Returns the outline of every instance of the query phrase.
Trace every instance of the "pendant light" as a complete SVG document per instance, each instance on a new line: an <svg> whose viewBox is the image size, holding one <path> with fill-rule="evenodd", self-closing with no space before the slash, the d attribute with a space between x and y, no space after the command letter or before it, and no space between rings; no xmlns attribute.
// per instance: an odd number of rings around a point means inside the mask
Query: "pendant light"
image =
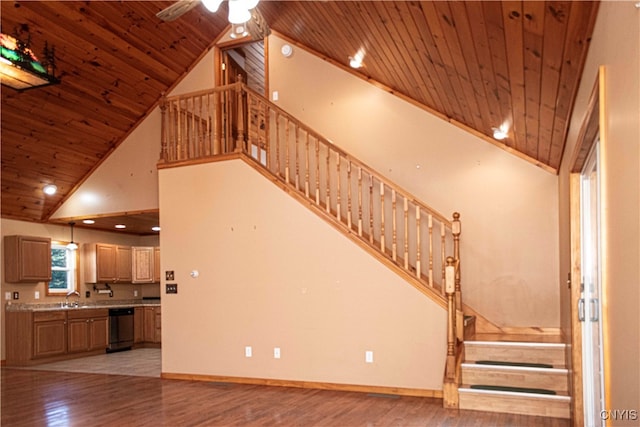
<svg viewBox="0 0 640 427"><path fill-rule="evenodd" d="M69 222L68 224L70 225L71 231L71 241L66 245L67 249L74 251L78 249L78 247L77 243L74 242L73 237L73 233L75 222Z"/></svg>

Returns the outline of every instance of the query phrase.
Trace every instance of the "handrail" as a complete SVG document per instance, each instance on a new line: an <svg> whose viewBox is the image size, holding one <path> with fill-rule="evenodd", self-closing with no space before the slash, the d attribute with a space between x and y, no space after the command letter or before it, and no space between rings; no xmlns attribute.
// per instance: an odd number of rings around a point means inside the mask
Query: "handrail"
<svg viewBox="0 0 640 427"><path fill-rule="evenodd" d="M172 163L205 158L241 151L259 167L264 168L292 191L297 192L356 237L441 297L443 306L447 303L444 288L446 257L451 254L457 262L455 303L461 314L460 269L460 253L459 249L460 221L457 213L450 220L355 157L343 150L263 96L250 89L241 80L233 84L202 91L165 98L161 104L162 118L162 135L161 162Z"/></svg>

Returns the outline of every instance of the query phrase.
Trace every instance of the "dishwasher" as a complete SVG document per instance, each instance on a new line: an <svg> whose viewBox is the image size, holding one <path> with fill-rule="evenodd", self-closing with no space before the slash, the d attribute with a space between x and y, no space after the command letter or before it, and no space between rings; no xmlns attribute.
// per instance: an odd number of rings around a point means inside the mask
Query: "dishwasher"
<svg viewBox="0 0 640 427"><path fill-rule="evenodd" d="M109 345L107 349L107 353L119 351L128 350L133 346L134 340L134 308L130 307L125 308L115 308L109 309L109 323L110 327L109 332Z"/></svg>

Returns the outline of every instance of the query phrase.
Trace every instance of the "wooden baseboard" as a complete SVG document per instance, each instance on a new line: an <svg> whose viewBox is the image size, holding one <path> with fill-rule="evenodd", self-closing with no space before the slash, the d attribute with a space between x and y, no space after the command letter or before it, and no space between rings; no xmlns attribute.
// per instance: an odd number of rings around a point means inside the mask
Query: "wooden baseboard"
<svg viewBox="0 0 640 427"><path fill-rule="evenodd" d="M306 381L240 377L235 377L212 375L188 374L161 372L161 378L166 379L173 379L194 381L215 382L258 385L314 389L357 392L417 397L427 397L440 399L444 396L442 390L435 390L411 388L394 387L363 385L346 384Z"/></svg>

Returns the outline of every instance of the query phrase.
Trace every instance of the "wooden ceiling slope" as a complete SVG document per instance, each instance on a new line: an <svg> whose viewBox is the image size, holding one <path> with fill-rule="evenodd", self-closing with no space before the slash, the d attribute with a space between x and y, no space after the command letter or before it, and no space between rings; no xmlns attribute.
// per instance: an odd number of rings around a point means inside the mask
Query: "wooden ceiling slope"
<svg viewBox="0 0 640 427"><path fill-rule="evenodd" d="M598 10L598 2L586 1L434 1L262 1L258 6L272 29L332 62L343 65L361 49L365 52L364 67L352 72L490 141L493 129L505 123L509 126L508 139L496 144L552 172L558 169L563 154L568 124ZM0 1L1 22L4 33L27 23L35 47L42 46L45 40L56 47L61 85L19 93L2 86L2 217L44 221L79 182L116 147L156 103L162 94L179 80L227 26L225 4L217 14L210 14L200 5L173 22L163 22L154 16L173 1L53 1L31 2ZM55 182L61 191L52 198L44 198L41 187L48 182Z"/></svg>

